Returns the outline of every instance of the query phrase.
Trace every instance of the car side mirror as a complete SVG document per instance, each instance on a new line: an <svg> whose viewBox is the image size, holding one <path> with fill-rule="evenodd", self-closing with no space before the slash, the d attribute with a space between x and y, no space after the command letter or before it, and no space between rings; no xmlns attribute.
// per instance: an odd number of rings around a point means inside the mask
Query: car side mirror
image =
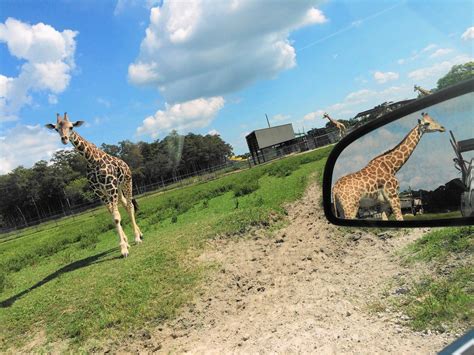
<svg viewBox="0 0 474 355"><path fill-rule="evenodd" d="M328 158L323 176L323 201L326 217L333 224L348 226L407 227L465 225L474 224L474 78L407 103L396 110L369 121L342 139L334 148Z"/></svg>

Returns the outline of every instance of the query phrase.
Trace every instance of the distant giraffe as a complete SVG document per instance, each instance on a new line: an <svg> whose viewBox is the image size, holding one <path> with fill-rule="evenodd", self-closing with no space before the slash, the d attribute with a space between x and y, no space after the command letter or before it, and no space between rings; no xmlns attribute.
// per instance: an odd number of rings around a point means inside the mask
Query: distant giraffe
<svg viewBox="0 0 474 355"><path fill-rule="evenodd" d="M127 164L119 158L111 156L99 149L93 144L87 141L74 131L72 127L80 127L84 121L70 122L66 112L62 118L57 113L57 123L44 125L48 128L56 130L60 135L62 143L67 144L69 140L75 148L87 161L87 178L96 195L106 204L107 208L112 215L120 241L121 253L124 257L128 257L128 250L129 246L127 237L124 232L121 225L121 217L118 208L119 201L123 204L129 215L132 226L134 231L136 243L141 243L143 238L142 234L135 220L135 211L138 207L135 201L132 197L132 176L131 171Z"/></svg>
<svg viewBox="0 0 474 355"><path fill-rule="evenodd" d="M333 188L333 195L335 211L341 217L347 219L352 219L356 218L361 199L369 199L381 202L388 202L395 216L396 220L403 220L400 203L399 194L399 183L395 175L407 161L416 147L424 133L439 132L444 132L445 128L438 123L426 113L422 113L422 119L418 123L405 137L397 146L374 158L362 169L354 173L349 174L340 178L335 184ZM387 220L387 215L383 211L382 219Z"/></svg>
<svg viewBox="0 0 474 355"><path fill-rule="evenodd" d="M415 93L417 90L422 96L426 96L432 94L432 92L430 90L424 89L421 87L417 85L414 85L414 89Z"/></svg>
<svg viewBox="0 0 474 355"><path fill-rule="evenodd" d="M345 134L346 130L346 129L345 125L342 123L330 117L328 113L324 113L323 116L324 118L328 119L331 123L335 125L339 132L339 135L341 139Z"/></svg>

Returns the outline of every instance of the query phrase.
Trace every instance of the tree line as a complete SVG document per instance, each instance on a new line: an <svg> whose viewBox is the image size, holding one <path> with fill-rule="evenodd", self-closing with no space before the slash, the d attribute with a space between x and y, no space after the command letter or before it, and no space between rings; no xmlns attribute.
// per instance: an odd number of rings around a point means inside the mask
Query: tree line
<svg viewBox="0 0 474 355"><path fill-rule="evenodd" d="M49 216L68 211L75 206L90 203L97 199L89 188L86 176L87 161L75 150L65 149L56 152L49 162L42 160L37 162L30 168L19 166L9 173L0 177L0 228L7 228L18 225L28 224L32 221L45 218ZM122 141L117 144L103 144L99 147L109 154L123 159L130 167L132 171L134 188L171 180L180 176L192 174L198 171L224 164L233 153L233 148L218 135L201 135L190 133L184 136L174 131L161 140L156 140L150 143L144 142L134 143L128 140Z"/></svg>

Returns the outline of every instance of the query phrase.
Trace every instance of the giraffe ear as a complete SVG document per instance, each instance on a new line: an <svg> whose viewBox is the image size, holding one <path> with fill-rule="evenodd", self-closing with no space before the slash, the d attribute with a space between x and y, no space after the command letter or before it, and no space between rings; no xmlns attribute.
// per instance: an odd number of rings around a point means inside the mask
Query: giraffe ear
<svg viewBox="0 0 474 355"><path fill-rule="evenodd" d="M85 121L77 121L73 123L74 128L75 127L78 127L82 125L84 122Z"/></svg>
<svg viewBox="0 0 474 355"><path fill-rule="evenodd" d="M51 129L51 130L56 128L55 125L51 124L46 124L45 126L46 128Z"/></svg>

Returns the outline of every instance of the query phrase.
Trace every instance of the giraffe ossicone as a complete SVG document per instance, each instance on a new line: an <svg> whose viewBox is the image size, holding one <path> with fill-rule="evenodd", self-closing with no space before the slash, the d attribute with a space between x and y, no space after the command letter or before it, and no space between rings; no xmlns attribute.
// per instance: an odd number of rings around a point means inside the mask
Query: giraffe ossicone
<svg viewBox="0 0 474 355"><path fill-rule="evenodd" d="M129 253L129 249L128 239L123 230L121 223L121 217L118 207L119 202L123 205L129 215L135 236L135 243L141 243L143 239L142 233L135 220L135 211L139 208L132 195L132 174L128 165L122 160L116 157L112 156L97 148L94 144L87 141L74 131L74 127L80 127L84 122L82 121L70 122L66 112L62 118L58 112L56 124L49 124L45 125L46 128L57 131L61 138L62 143L66 145L69 141L74 147L87 161L87 178L90 185L94 192L106 205L108 210L111 214L120 240L121 254L126 258Z"/></svg>
<svg viewBox="0 0 474 355"><path fill-rule="evenodd" d="M382 154L372 159L365 167L358 171L344 176L337 180L332 189L333 201L335 212L338 217L346 219L355 219L362 199L367 199L378 202L388 202L396 219L400 221L403 220L401 209L399 194L399 182L395 175L407 161L413 152L424 133L439 132L445 132L445 128L427 114L423 112L417 124L404 138L398 145ZM381 219L388 219L387 215L383 211Z"/></svg>

